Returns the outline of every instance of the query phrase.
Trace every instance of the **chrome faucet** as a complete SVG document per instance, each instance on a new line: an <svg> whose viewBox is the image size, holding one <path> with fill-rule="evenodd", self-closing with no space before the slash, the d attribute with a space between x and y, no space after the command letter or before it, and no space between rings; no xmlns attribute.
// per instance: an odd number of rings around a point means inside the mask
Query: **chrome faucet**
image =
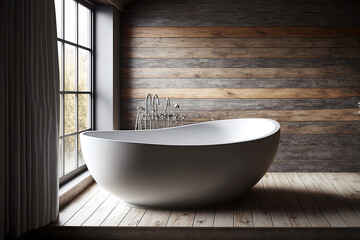
<svg viewBox="0 0 360 240"><path fill-rule="evenodd" d="M166 99L166 103L164 107L164 120L163 125L164 123L164 129L166 126L165 120L167 117L168 121L168 127L170 123L169 124L168 111L168 107L170 107L170 98L167 97Z"/></svg>
<svg viewBox="0 0 360 240"><path fill-rule="evenodd" d="M170 98L167 97L166 100L166 105L164 107L164 114L166 118L167 115L167 110L170 105Z"/></svg>
<svg viewBox="0 0 360 240"><path fill-rule="evenodd" d="M145 101L145 116L144 120L145 124L145 129L147 129L147 119L149 115L149 107L151 110L151 95L149 92L146 96ZM150 127L151 125L151 118L150 120Z"/></svg>
<svg viewBox="0 0 360 240"><path fill-rule="evenodd" d="M157 94L154 94L152 97L152 114L151 118L153 121L152 126L151 124L150 129L155 127L155 120L157 120L158 116L158 105L160 105L159 99Z"/></svg>
<svg viewBox="0 0 360 240"><path fill-rule="evenodd" d="M163 127L166 128L166 119L167 121L167 127L171 126L173 122L178 123L181 119L181 124L184 125L184 120L186 116L169 112L170 102L170 98L166 97L166 102L164 105L164 112L159 115L159 110L160 100L157 94L152 94L148 93L145 98L145 106L137 106L135 126L135 130L152 129L160 127L160 122L163 121ZM177 104L174 105L174 110L181 107Z"/></svg>

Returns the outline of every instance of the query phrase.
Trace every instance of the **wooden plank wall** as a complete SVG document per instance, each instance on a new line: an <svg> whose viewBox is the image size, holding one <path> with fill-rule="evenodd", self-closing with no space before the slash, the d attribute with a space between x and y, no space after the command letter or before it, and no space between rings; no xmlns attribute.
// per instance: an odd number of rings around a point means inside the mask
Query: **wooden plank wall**
<svg viewBox="0 0 360 240"><path fill-rule="evenodd" d="M173 103L178 103L183 111L188 113L188 123L220 119L251 117L262 117L275 119L281 123L282 131L282 141L276 159L271 168L272 171L360 171L360 119L356 103L360 101L360 20L359 1L355 0L143 0L134 0L124 11L122 22L122 80L122 129L132 129L134 125L136 106L142 104L146 93L158 93L160 98L170 97Z"/></svg>

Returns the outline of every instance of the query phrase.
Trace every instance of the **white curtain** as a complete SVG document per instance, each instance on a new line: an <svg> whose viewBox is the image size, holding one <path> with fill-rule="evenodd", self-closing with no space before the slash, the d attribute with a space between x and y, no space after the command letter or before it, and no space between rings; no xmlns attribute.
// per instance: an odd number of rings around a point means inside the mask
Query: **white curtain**
<svg viewBox="0 0 360 240"><path fill-rule="evenodd" d="M52 221L56 221L58 214L58 183L57 168L58 146L59 72L57 50L56 23L54 2L50 0L0 0L0 79L1 83L0 90L1 107L0 112L1 137L0 141L0 178L1 196L0 209L1 239L6 235L13 237L18 237L29 230L44 226Z"/></svg>

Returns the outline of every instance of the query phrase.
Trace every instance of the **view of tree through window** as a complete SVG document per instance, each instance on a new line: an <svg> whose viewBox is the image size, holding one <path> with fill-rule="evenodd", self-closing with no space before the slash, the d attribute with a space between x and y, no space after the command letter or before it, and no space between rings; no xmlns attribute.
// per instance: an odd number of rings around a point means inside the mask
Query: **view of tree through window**
<svg viewBox="0 0 360 240"><path fill-rule="evenodd" d="M60 131L59 148L60 152L59 169L59 178L82 166L84 162L81 150L80 139L79 134L84 131L89 130L92 128L92 45L91 41L92 37L92 13L91 9L75 0L54 0L55 2L57 24L58 46L60 74Z"/></svg>

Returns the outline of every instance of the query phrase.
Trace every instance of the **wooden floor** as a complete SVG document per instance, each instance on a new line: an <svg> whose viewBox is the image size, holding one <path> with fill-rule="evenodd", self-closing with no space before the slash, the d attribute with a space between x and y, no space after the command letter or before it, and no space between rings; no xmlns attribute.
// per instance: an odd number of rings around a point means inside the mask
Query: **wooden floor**
<svg viewBox="0 0 360 240"><path fill-rule="evenodd" d="M121 203L119 199L94 184L68 205L61 209L59 219L52 227L87 227L91 226L124 228L158 227L165 228L171 227L196 228L248 228L292 228L315 228L334 229L343 228L344 230L352 228L356 229L360 227L360 173L318 173L290 172L278 173L268 173L248 192L232 205L208 209L170 210L157 210L129 207Z"/></svg>

